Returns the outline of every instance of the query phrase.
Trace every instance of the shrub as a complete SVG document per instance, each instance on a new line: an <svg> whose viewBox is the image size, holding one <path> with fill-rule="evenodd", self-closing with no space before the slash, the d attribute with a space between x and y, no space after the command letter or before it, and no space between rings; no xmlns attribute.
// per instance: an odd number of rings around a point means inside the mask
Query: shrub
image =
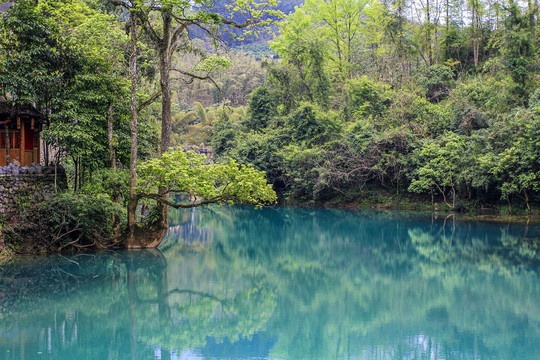
<svg viewBox="0 0 540 360"><path fill-rule="evenodd" d="M97 248L108 245L113 238L113 229L115 225L115 219L125 219L122 207L106 198L97 198L92 196L69 193L63 193L52 196L45 200L26 206L13 224L6 226L3 230L5 245L16 252L26 253L44 251L57 251L69 248Z"/></svg>
<svg viewBox="0 0 540 360"><path fill-rule="evenodd" d="M432 102L437 102L445 98L449 94L450 90L454 85L454 74L451 68L440 64L434 65L427 68L420 69L417 74L417 83L424 89L425 93L426 99Z"/></svg>
<svg viewBox="0 0 540 360"><path fill-rule="evenodd" d="M308 103L304 103L294 112L287 118L285 126L288 128L294 142L303 143L308 147L317 144L322 144L330 139L340 131L340 125L330 117L327 113L320 110L314 105Z"/></svg>
<svg viewBox="0 0 540 360"><path fill-rule="evenodd" d="M348 119L359 118L368 116L379 117L383 116L384 113L390 104L389 89L388 85L370 80L365 76L360 78L351 80L347 83L347 105L345 109L345 115Z"/></svg>
<svg viewBox="0 0 540 360"><path fill-rule="evenodd" d="M129 174L128 170L112 169L100 169L92 174L81 190L81 193L91 196L98 199L106 198L107 199L114 202L120 203L126 206L129 192Z"/></svg>
<svg viewBox="0 0 540 360"><path fill-rule="evenodd" d="M277 115L277 106L274 102L270 94L266 88L258 88L253 93L249 102L247 116L245 122L245 126L250 130L260 131L267 127L272 118Z"/></svg>

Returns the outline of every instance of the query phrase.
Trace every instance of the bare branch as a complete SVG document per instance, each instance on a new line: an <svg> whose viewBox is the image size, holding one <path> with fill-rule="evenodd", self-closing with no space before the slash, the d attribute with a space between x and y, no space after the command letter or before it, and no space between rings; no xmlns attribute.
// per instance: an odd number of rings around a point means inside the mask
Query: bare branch
<svg viewBox="0 0 540 360"><path fill-rule="evenodd" d="M243 23L239 23L229 20L222 18L222 20L223 24L228 25L230 25L236 28L244 28L253 24L254 24L255 21L252 19L250 19L246 21Z"/></svg>
<svg viewBox="0 0 540 360"><path fill-rule="evenodd" d="M173 18L179 22L183 23L175 29L171 36L170 47L171 51L170 52L174 51L178 45L179 40L184 30L186 30L189 25L195 23L195 20L184 19L180 19L173 14Z"/></svg>
<svg viewBox="0 0 540 360"><path fill-rule="evenodd" d="M142 103L141 103L137 109L138 112L142 110L153 103L161 94L161 90L158 91L148 99Z"/></svg>
<svg viewBox="0 0 540 360"><path fill-rule="evenodd" d="M192 73L181 70L179 69L173 68L170 70L178 72L193 79L203 80L207 80L211 81L221 94L221 89L213 79L213 78L208 75L204 76L197 75Z"/></svg>
<svg viewBox="0 0 540 360"><path fill-rule="evenodd" d="M114 5L121 6L122 6L126 8L127 9L131 9L133 5L128 1L122 0L110 0L108 1Z"/></svg>

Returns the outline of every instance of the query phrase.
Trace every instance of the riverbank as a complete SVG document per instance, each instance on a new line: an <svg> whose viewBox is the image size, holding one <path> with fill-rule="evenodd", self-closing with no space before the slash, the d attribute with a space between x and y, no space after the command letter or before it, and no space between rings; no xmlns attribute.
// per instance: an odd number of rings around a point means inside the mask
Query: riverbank
<svg viewBox="0 0 540 360"><path fill-rule="evenodd" d="M496 204L477 204L472 202L460 201L458 210L453 211L445 203L427 201L425 196L406 193L396 194L378 188L365 190L360 193L341 198L337 198L324 202L283 202L282 205L312 208L330 208L356 210L368 209L385 212L410 212L413 217L415 213L431 216L435 219L443 219L449 221L494 223L503 224L515 224L540 225L540 215L537 207L533 207L530 214L522 204L513 204L513 213L508 212L508 205ZM16 256L15 252L8 250L4 244L3 234L0 233L0 265L7 260ZM43 247L35 246L29 253L52 252L58 251L45 248L45 242Z"/></svg>
<svg viewBox="0 0 540 360"><path fill-rule="evenodd" d="M480 204L472 201L462 200L457 201L456 209L452 210L449 206L437 199L433 203L424 196L414 194L390 192L379 188L375 188L337 198L323 202L284 202L283 205L314 207L321 207L356 210L367 209L386 211L406 211L426 213L431 213L437 216L457 215L461 221L475 221L495 223L513 223L540 224L540 209L537 204L532 204L530 213L524 204L518 203L512 204L512 212L506 203L490 204L486 203Z"/></svg>

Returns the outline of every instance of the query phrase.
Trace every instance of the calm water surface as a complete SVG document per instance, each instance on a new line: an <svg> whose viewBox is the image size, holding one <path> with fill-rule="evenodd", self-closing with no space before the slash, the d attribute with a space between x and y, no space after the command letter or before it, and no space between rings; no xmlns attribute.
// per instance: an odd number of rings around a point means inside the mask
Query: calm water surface
<svg viewBox="0 0 540 360"><path fill-rule="evenodd" d="M540 230L539 226L485 224L403 214L284 208L256 210L239 207L213 207L171 213L171 229L160 250L108 252L70 256L48 256L20 259L0 267L0 359L168 359L535 359L540 359Z"/></svg>

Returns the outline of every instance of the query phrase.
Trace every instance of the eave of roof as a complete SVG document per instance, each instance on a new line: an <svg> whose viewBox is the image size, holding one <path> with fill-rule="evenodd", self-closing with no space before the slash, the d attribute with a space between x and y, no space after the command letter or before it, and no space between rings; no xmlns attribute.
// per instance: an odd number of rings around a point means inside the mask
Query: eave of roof
<svg viewBox="0 0 540 360"><path fill-rule="evenodd" d="M8 2L5 3L1 4L0 5L0 12L6 12L8 11L10 7L13 3L12 1Z"/></svg>
<svg viewBox="0 0 540 360"><path fill-rule="evenodd" d="M12 116L31 118L35 118L37 119L41 118L41 114L30 104L17 104L13 105L13 103L6 101L0 101L0 118L6 118Z"/></svg>

